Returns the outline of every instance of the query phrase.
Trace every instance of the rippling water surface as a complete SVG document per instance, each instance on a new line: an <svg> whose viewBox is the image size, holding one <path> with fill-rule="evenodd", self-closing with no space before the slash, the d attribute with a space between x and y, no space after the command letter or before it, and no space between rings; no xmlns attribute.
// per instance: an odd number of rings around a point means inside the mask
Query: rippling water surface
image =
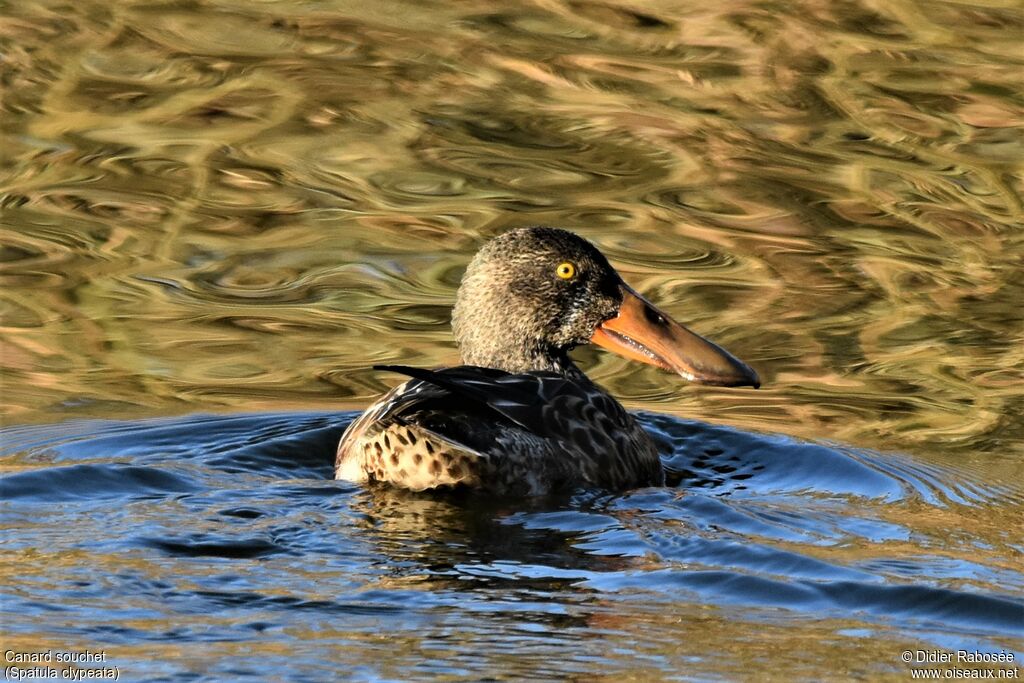
<svg viewBox="0 0 1024 683"><path fill-rule="evenodd" d="M105 650L125 680L392 678L618 678L643 670L649 678L907 678L902 650L972 648L1024 652L1024 240L1023 12L1017 2L588 2L83 2L13 2L0 10L3 153L0 157L2 328L3 648ZM599 351L580 349L580 365L636 411L662 444L671 485L616 495L585 492L560 500L498 502L353 487L330 480L334 442L350 418L394 381L371 364L445 365L457 361L448 315L463 267L483 240L512 226L543 223L571 228L597 243L632 284L672 314L751 362L765 381L761 391L697 387Z"/></svg>

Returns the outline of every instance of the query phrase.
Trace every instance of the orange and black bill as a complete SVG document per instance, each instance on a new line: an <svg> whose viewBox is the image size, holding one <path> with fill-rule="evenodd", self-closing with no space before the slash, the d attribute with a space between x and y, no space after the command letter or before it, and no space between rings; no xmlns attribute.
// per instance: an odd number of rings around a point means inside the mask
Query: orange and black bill
<svg viewBox="0 0 1024 683"><path fill-rule="evenodd" d="M618 315L600 324L590 340L596 344L628 358L650 364L678 374L690 381L717 386L760 386L759 377L754 370L719 346L687 329L674 321L623 283L622 288L623 300Z"/></svg>

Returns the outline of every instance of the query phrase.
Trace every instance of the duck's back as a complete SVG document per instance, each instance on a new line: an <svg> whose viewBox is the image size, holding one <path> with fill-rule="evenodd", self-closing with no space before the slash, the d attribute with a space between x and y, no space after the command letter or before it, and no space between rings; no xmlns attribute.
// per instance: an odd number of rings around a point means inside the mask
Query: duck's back
<svg viewBox="0 0 1024 683"><path fill-rule="evenodd" d="M554 373L513 374L477 367L463 366L435 371L390 367L415 378L391 391L348 427L338 446L336 478L358 481L381 481L412 490L461 486L502 494L538 495L581 487L620 489L663 483L661 464L653 441L619 403L587 379L570 379Z"/></svg>

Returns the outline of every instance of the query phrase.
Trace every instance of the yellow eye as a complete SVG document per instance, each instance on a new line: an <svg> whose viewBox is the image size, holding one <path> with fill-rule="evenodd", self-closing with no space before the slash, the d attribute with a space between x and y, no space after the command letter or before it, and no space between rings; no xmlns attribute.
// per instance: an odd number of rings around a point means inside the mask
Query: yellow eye
<svg viewBox="0 0 1024 683"><path fill-rule="evenodd" d="M576 268L574 264L570 262L563 262L557 266L556 271L557 276L562 279L572 279L576 274Z"/></svg>

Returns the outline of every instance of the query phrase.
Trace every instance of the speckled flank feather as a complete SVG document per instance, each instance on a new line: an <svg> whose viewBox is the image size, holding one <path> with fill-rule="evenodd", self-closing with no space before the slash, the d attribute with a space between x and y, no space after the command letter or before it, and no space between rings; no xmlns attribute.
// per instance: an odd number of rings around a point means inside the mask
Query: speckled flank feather
<svg viewBox="0 0 1024 683"><path fill-rule="evenodd" d="M481 455L451 442L423 428L395 423L387 426L371 435L364 434L353 441L346 456L339 464L337 478L361 481L379 481L416 491L431 488L462 485L476 487L480 485L479 466Z"/></svg>
<svg viewBox="0 0 1024 683"><path fill-rule="evenodd" d="M336 459L336 479L360 482L375 481L384 482L417 491L441 486L478 485L480 454L418 425L412 424L402 418L402 413L438 395L438 388L414 379L396 387L350 425L339 443Z"/></svg>

